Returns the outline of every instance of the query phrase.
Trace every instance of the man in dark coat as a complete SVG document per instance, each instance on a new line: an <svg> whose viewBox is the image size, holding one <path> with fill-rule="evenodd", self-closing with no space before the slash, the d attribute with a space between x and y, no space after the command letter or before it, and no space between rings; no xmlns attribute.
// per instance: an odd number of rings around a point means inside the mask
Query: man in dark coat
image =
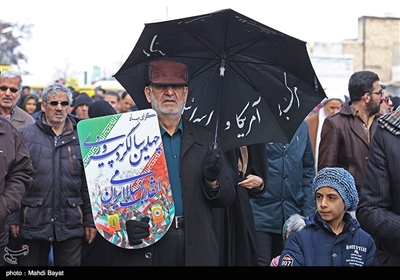
<svg viewBox="0 0 400 280"><path fill-rule="evenodd" d="M32 181L33 169L30 157L29 151L19 131L13 124L0 114L0 199L0 266L5 266L5 259L13 258L10 255L6 256L4 250L9 240L9 229L6 224L6 220L11 213L18 210L20 206L20 202L24 194L29 188Z"/></svg>
<svg viewBox="0 0 400 280"><path fill-rule="evenodd" d="M400 182L400 158L399 154L400 140L400 108L395 111L385 115L378 119L379 125L372 140L371 148L362 187L360 194L360 199L357 210L356 215L361 225L375 240L377 247L373 265L400 266Z"/></svg>
<svg viewBox="0 0 400 280"><path fill-rule="evenodd" d="M21 239L23 245L29 246L29 254L20 257L19 266L46 266L51 244L53 248L55 266L79 266L81 262L81 253L82 237L85 236L90 244L96 233L94 225L89 196L77 131L77 125L78 119L68 113L68 108L72 100L72 95L68 88L57 83L44 88L42 96L42 110L34 124L25 125L20 131L29 150L34 170L34 175L31 188L22 199L19 215L11 215L9 221L12 235Z"/></svg>
<svg viewBox="0 0 400 280"><path fill-rule="evenodd" d="M211 149L214 139L214 131L182 118L182 112L188 96L188 75L186 65L170 60L159 60L151 62L145 71L147 80L144 90L147 100L157 113L167 163L168 171L175 207L175 216L172 224L165 235L155 243L145 248L129 250L115 246L110 256L113 265L187 266L215 266L219 264L219 250L216 234L213 228L212 207L225 207L231 204L235 198L235 179L231 168L226 162L224 154L219 148ZM130 244L139 245L144 237L149 236L149 224L143 221L128 220L126 225Z"/></svg>

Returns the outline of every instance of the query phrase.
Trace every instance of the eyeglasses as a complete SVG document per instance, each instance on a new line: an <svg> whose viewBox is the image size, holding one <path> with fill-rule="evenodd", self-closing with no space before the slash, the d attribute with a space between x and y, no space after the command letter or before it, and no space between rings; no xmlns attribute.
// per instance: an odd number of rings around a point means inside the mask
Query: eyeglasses
<svg viewBox="0 0 400 280"><path fill-rule="evenodd" d="M9 87L5 86L1 86L0 89L2 91L7 91L9 88L11 92L14 93L18 92L20 90L17 88Z"/></svg>
<svg viewBox="0 0 400 280"><path fill-rule="evenodd" d="M49 102L45 102L49 104L54 107L60 104L64 107L69 106L69 101L51 101Z"/></svg>
<svg viewBox="0 0 400 280"><path fill-rule="evenodd" d="M378 95L382 96L383 92L381 89L380 91L376 92L372 92L370 93Z"/></svg>

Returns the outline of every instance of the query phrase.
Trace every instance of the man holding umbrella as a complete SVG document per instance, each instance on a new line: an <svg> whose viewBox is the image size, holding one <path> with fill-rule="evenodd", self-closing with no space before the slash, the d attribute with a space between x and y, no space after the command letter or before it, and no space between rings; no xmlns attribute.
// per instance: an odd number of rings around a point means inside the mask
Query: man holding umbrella
<svg viewBox="0 0 400 280"><path fill-rule="evenodd" d="M225 161L225 156L219 148L211 149L214 139L214 130L190 122L182 117L182 112L188 96L188 73L186 65L172 60L157 60L149 63L145 70L146 85L144 89L145 96L153 109L157 112L163 144L165 152L170 182L176 211L173 223L166 234L154 244L145 248L128 250L114 246L111 255L113 265L125 266L129 265L176 266L217 266L219 255L215 232L212 224L211 211L212 207L226 207L235 200L235 181L233 171ZM145 217L142 221L132 220L126 221L126 226L129 240L132 245L139 245L149 234L149 225Z"/></svg>

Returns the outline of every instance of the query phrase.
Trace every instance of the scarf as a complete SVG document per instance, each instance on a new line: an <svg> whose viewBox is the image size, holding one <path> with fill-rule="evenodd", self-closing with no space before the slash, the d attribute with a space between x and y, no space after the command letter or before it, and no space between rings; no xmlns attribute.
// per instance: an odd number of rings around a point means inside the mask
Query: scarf
<svg viewBox="0 0 400 280"><path fill-rule="evenodd" d="M380 124L382 128L386 129L393 134L397 136L400 135L400 106L398 109L390 113L388 113L382 116L378 119L378 123Z"/></svg>

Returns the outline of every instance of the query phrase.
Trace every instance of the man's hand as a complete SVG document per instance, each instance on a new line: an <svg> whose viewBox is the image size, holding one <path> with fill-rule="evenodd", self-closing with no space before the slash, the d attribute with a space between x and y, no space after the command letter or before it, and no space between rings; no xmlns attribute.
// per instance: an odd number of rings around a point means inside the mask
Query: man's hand
<svg viewBox="0 0 400 280"><path fill-rule="evenodd" d="M94 227L85 227L85 236L88 243L88 244L92 243L92 242L94 239L97 233L97 229Z"/></svg>
<svg viewBox="0 0 400 280"><path fill-rule="evenodd" d="M217 148L215 149L209 148L209 149L203 160L201 165L201 169L203 176L207 181L212 182L216 181L218 178L218 176L221 171L223 166L222 153L221 149Z"/></svg>
<svg viewBox="0 0 400 280"><path fill-rule="evenodd" d="M13 237L17 238L18 234L19 236L20 226L18 225L10 225L10 230Z"/></svg>
<svg viewBox="0 0 400 280"><path fill-rule="evenodd" d="M150 219L150 218L146 216L140 219L140 221L134 220L130 220L126 221L126 228L128 236L129 241L131 245L138 245L142 243L142 239L147 237L150 235L149 230L150 227L148 223Z"/></svg>

